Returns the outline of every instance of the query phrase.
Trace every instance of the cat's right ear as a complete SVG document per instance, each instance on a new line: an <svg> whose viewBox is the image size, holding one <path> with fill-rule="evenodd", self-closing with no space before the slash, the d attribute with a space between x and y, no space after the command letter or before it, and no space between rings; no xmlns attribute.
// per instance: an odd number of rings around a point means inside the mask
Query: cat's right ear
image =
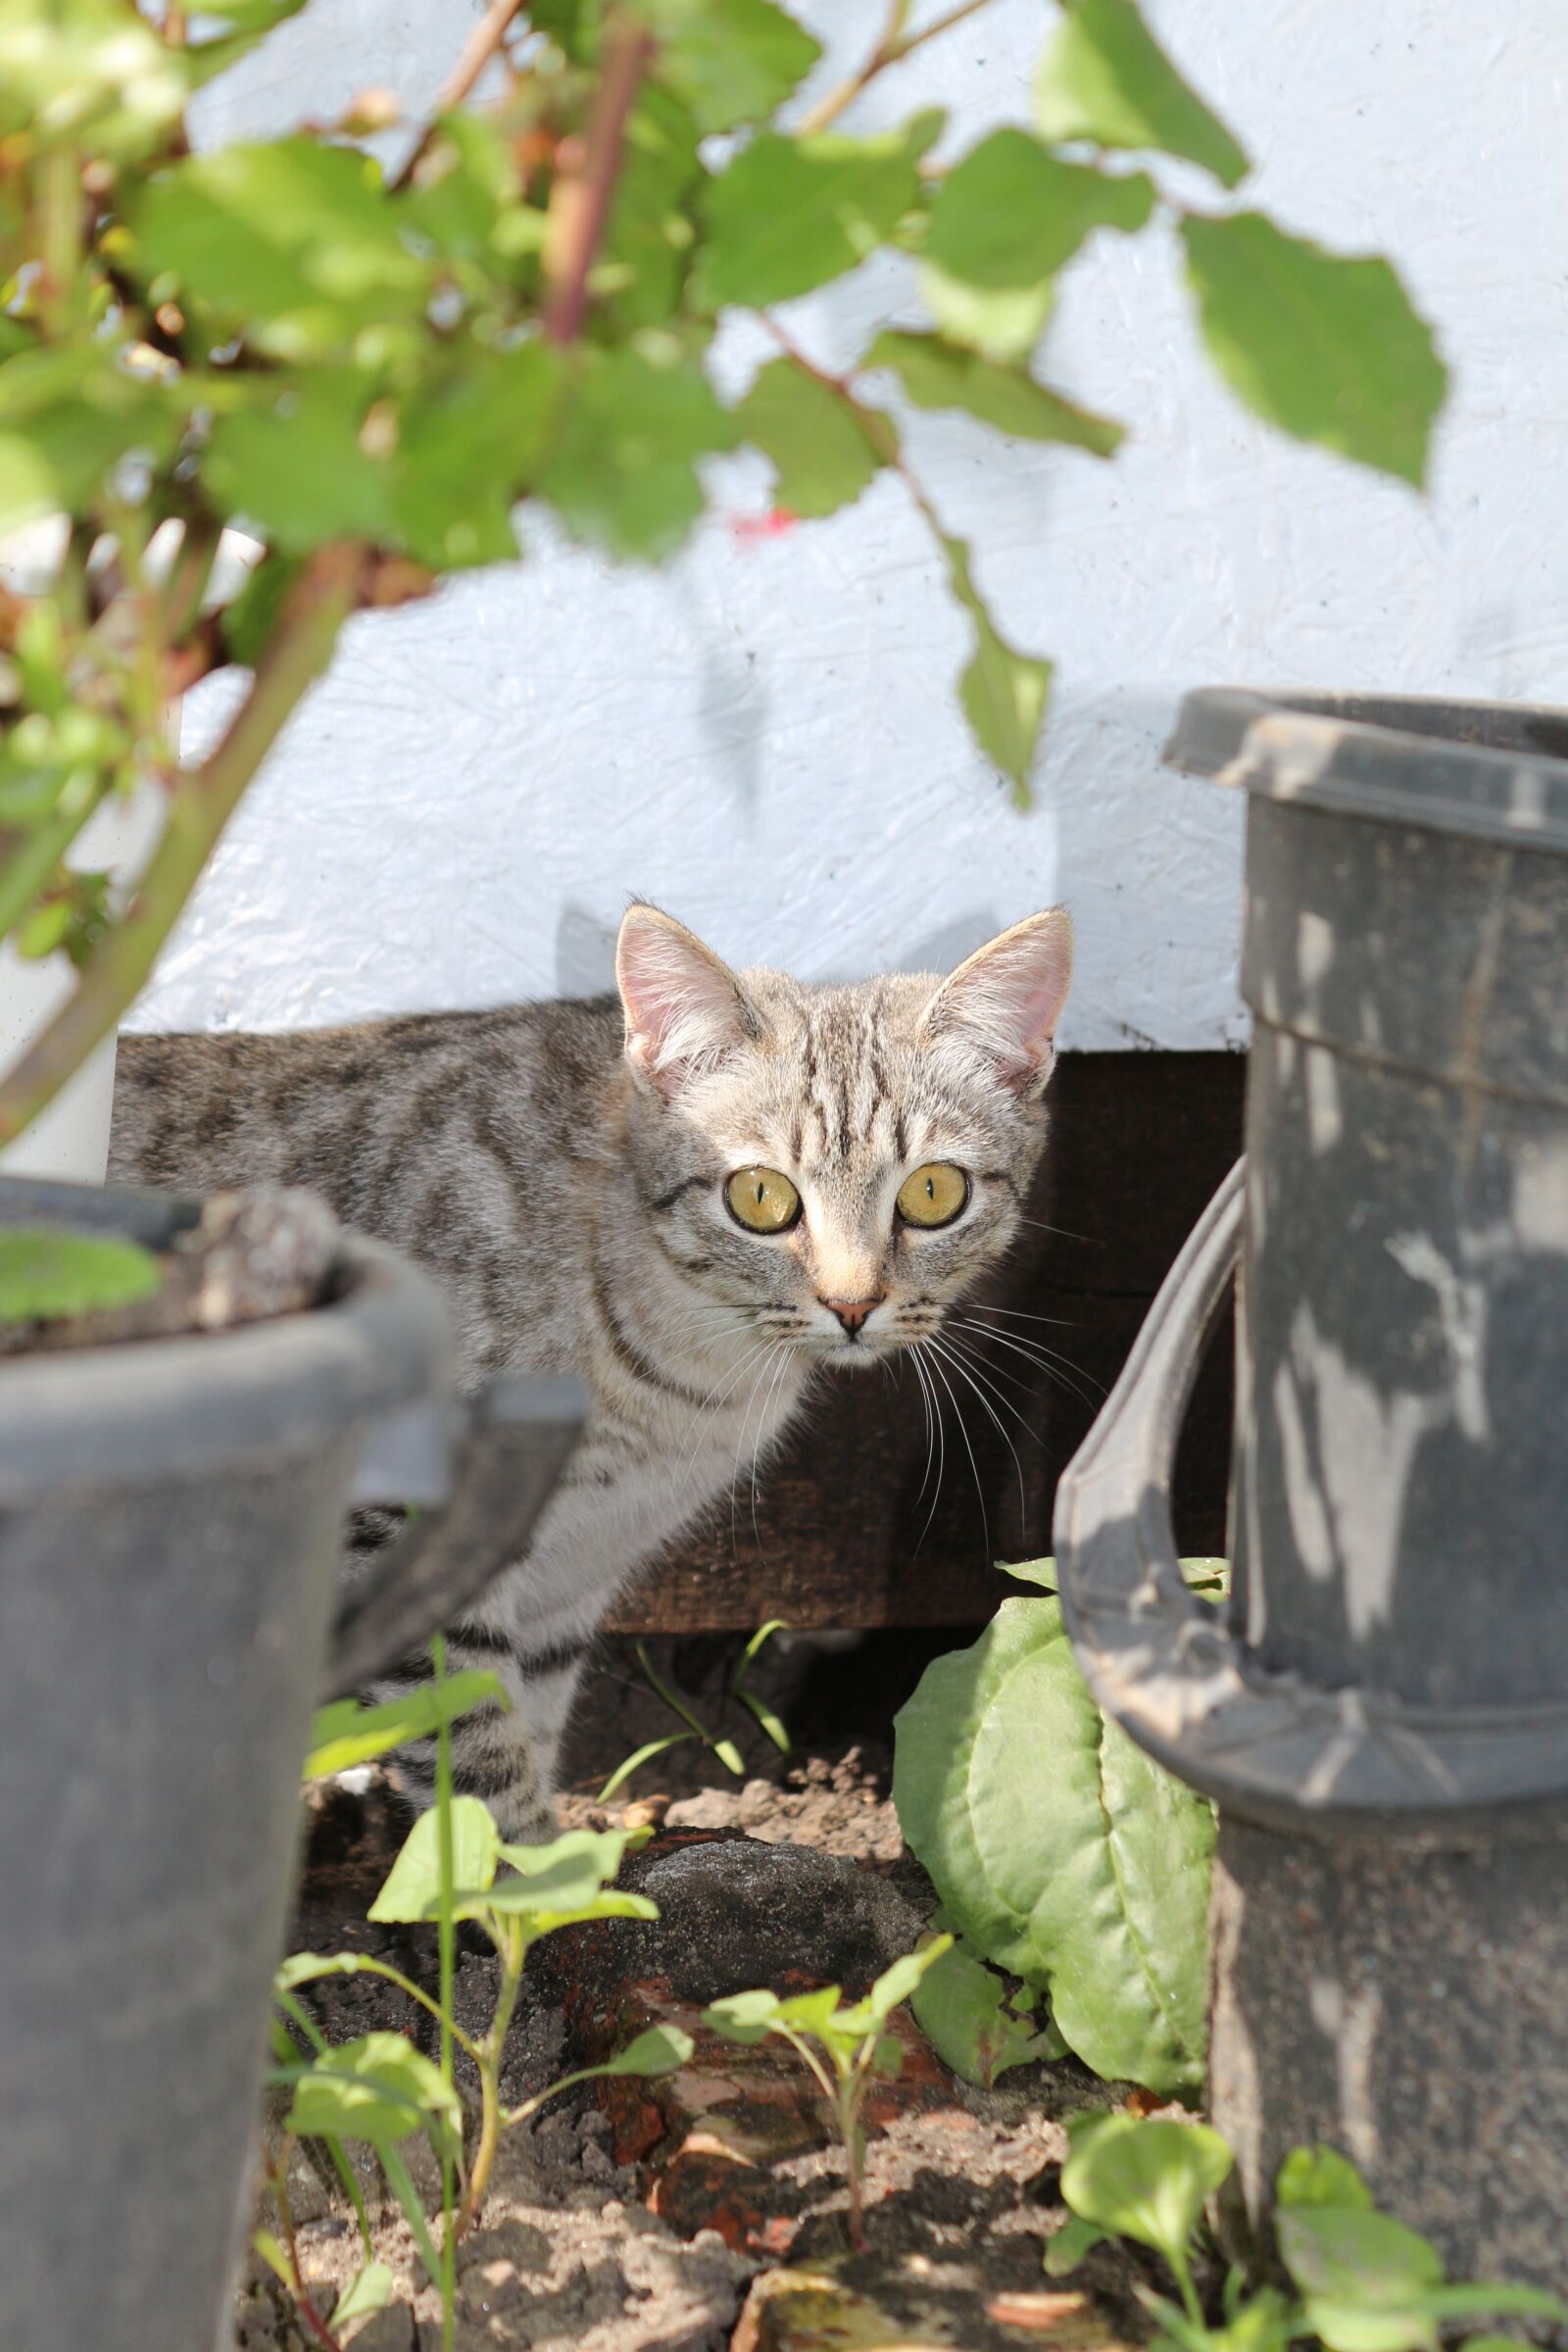
<svg viewBox="0 0 1568 2352"><path fill-rule="evenodd" d="M686 927L649 905L633 904L622 920L616 948L616 980L626 1018L625 1054L636 1078L663 1099L670 1100L688 1079L718 1067L730 1053L758 1034L758 1020L734 973Z"/></svg>

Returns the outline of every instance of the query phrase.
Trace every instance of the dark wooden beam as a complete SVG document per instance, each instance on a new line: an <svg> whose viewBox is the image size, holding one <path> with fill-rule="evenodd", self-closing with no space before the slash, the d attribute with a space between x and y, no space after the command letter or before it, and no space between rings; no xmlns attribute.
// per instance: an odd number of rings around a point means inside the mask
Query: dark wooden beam
<svg viewBox="0 0 1568 2352"><path fill-rule="evenodd" d="M928 1475L927 1421L911 1368L823 1380L820 1398L753 1498L749 1482L620 1603L606 1625L629 1633L754 1627L772 1615L803 1628L978 1624L993 1612L1001 1588L993 1561L1029 1559L1049 1550L1054 1487L1119 1370L1160 1280L1241 1147L1245 1058L1227 1054L1124 1053L1064 1054L1053 1084L1053 1139L1023 1240L983 1296L1015 1311L1008 1325L1060 1359L1049 1369L997 1343L980 1348L986 1376L1023 1418L999 1408L1017 1459L971 1391L950 1370L958 1411L945 1397L943 1476ZM1177 1479L1177 1538L1190 1554L1222 1551L1231 1411L1229 1341L1214 1348L1189 1415Z"/></svg>

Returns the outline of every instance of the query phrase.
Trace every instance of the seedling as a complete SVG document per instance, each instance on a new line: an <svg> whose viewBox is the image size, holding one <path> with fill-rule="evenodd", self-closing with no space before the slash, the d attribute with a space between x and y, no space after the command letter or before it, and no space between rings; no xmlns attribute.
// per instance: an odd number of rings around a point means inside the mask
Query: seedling
<svg viewBox="0 0 1568 2352"><path fill-rule="evenodd" d="M451 1721L474 1705L506 1701L493 1675L439 1673L433 1682L375 1709L348 1699L318 1713L306 1771L323 1773L363 1762L434 1730L438 1742L437 1804L415 1824L368 1914L373 1921L435 1923L441 1936L441 1996L437 2000L394 1965L366 1953L296 1954L284 1962L274 1979L274 1999L309 2050L275 2028L273 2082L291 2092L280 2148L267 2168L283 2233L258 2232L252 2243L293 2294L302 2321L318 2343L341 2352L341 2328L380 2307L391 2291L391 2275L374 2260L368 2219L345 2142L370 2146L403 2211L425 2269L442 2289L444 2334L451 2335L455 2246L480 2216L502 2130L527 2120L562 2091L596 2077L665 2074L689 2059L692 2040L675 2027L652 2027L608 2062L566 2075L517 2106L504 2107L499 2088L505 2045L528 1952L548 1933L584 1920L658 1917L654 1903L611 1885L626 1853L647 1834L573 1832L538 1847L506 1843L482 1800L451 1794L447 1742ZM286 2183L290 2143L303 2136L321 2139L357 2213L367 2261L327 2318L317 2311L300 2276ZM297 1996L301 1987L332 1975L370 1975L393 1984L436 2020L443 2044L439 2066L397 2033L373 2033L330 2048ZM470 2036L453 2016L451 1935L459 1921L475 1920L496 1950L500 1971L495 2006L485 2033ZM438 2252L401 2150L416 2133L427 2138L442 2168L444 2228ZM454 2043L471 2058L479 2079L481 2120L466 2172L462 2103L452 2072Z"/></svg>
<svg viewBox="0 0 1568 2352"><path fill-rule="evenodd" d="M1413 2230L1378 2210L1356 2167L1329 2147L1298 2148L1277 2176L1274 2223L1279 2252L1300 2300L1268 2286L1250 2293L1240 2271L1230 2271L1222 2291L1220 2324L1209 2325L1195 2283L1192 2262L1201 2242L1203 2204L1228 2177L1235 2160L1221 2135L1202 2125L1100 2113L1074 2120L1060 2188L1073 2216L1046 2248L1047 2274L1062 2277L1100 2240L1120 2234L1152 2247L1165 2259L1177 2283L1180 2303L1138 2290L1161 2329L1154 2352L1283 2352L1293 2339L1315 2338L1331 2352L1437 2352L1442 2325L1490 2315L1568 2322L1568 2305L1543 2289L1495 2282L1450 2283L1436 2248Z"/></svg>
<svg viewBox="0 0 1568 2352"><path fill-rule="evenodd" d="M846 2155L852 2241L858 2249L864 2248L862 2105L872 2077L894 2078L902 2065L902 2044L884 2031L890 2014L911 1995L929 1968L953 1946L953 1936L943 1934L916 1952L903 1957L878 1978L863 2000L846 2005L836 1984L783 1999L764 1988L744 1991L717 2001L703 2012L703 2023L727 2039L751 2047L772 2034L788 2041L813 2076L829 2105Z"/></svg>
<svg viewBox="0 0 1568 2352"><path fill-rule="evenodd" d="M709 1730L689 1703L662 1679L653 1665L643 1642L636 1642L636 1654L645 1680L685 1728L643 1744L617 1766L599 1791L598 1803L607 1804L638 1769L675 1746L695 1740L702 1741L734 1777L743 1777L746 1765L735 1742ZM746 1685L749 1672L765 1642L776 1632L787 1629L783 1620L769 1620L751 1637L730 1679L726 1696L746 1708L781 1753L789 1753L790 1738L778 1715Z"/></svg>

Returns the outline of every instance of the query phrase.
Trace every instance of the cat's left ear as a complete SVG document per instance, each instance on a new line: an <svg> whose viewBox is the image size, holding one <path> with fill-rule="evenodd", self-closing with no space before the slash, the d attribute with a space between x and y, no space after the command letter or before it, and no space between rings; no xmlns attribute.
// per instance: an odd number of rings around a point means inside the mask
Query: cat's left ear
<svg viewBox="0 0 1568 2352"><path fill-rule="evenodd" d="M616 944L616 979L626 1018L625 1054L636 1076L666 1102L688 1079L719 1066L731 1052L758 1034L759 1021L734 973L686 927L650 905L636 903L626 911Z"/></svg>
<svg viewBox="0 0 1568 2352"><path fill-rule="evenodd" d="M951 1039L972 1048L994 1066L999 1080L1013 1093L1024 1097L1043 1088L1054 1062L1054 1037L1071 981L1074 932L1065 907L1055 907L1022 920L979 949L941 984L922 1017L921 1030L934 1041Z"/></svg>

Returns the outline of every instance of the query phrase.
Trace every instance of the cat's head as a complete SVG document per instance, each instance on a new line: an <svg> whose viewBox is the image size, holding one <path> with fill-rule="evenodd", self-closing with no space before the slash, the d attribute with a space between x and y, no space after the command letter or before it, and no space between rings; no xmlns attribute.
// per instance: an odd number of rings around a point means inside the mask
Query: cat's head
<svg viewBox="0 0 1568 2352"><path fill-rule="evenodd" d="M854 985L809 987L766 968L734 972L683 926L652 906L633 905L621 925L615 968L626 1018L629 1139L637 1185L662 1253L735 1326L851 1366L937 1331L944 1312L1012 1240L1045 1138L1044 1097L1072 965L1072 928L1065 909L1054 908L1013 925L948 975L892 975Z"/></svg>

